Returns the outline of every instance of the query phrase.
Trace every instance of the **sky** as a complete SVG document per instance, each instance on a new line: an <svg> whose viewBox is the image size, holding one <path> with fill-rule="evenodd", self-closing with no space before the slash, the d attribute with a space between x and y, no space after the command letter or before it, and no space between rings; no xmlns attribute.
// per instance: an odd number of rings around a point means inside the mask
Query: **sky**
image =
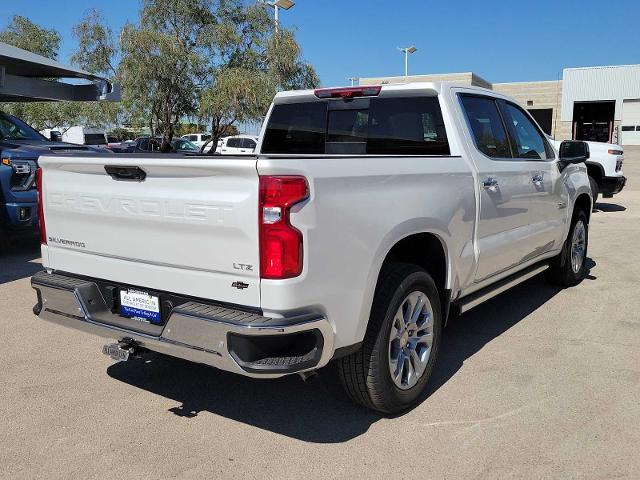
<svg viewBox="0 0 640 480"><path fill-rule="evenodd" d="M458 0L454 1L410 0L296 0L296 5L288 11L281 11L281 24L294 29L305 58L314 65L324 86L347 85L346 77L388 76L404 74L404 57L396 48L414 45L419 49L410 57L409 74L474 72L492 83L557 79L563 68L601 65L640 64L640 0L502 0ZM139 3L135 0L67 0L55 2L40 0L1 0L0 28L5 26L14 14L22 15L41 25L58 30L64 39L60 60L66 63L74 47L72 28L89 8L95 7L101 11L115 32L128 21L136 21Z"/></svg>

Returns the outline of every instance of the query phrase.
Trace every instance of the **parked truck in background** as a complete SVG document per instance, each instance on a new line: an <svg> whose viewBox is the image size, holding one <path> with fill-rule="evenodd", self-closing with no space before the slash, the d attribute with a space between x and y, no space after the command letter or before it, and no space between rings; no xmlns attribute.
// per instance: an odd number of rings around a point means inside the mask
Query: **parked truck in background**
<svg viewBox="0 0 640 480"><path fill-rule="evenodd" d="M593 194L593 203L597 201L600 194L605 198L611 198L622 190L626 184L626 178L623 172L624 154L624 150L622 146L615 144L587 141L590 152L590 158L586 163L589 179ZM550 140L557 149L562 142L551 139Z"/></svg>
<svg viewBox="0 0 640 480"><path fill-rule="evenodd" d="M60 139L65 142L80 145L89 145L97 147L105 147L109 143L107 134L105 129L101 128L88 127L79 125L75 125L67 128L62 128L60 127L42 130L40 133L54 141L54 138L50 136L52 133L60 135Z"/></svg>
<svg viewBox="0 0 640 480"><path fill-rule="evenodd" d="M39 156L43 154L56 154L64 152L76 151L89 152L89 148L56 141L51 141L39 133L17 117L0 112L0 246L0 251L4 249L10 241L20 238L37 237L38 227L38 217L37 200L35 184L37 164Z"/></svg>
<svg viewBox="0 0 640 480"><path fill-rule="evenodd" d="M347 395L364 406L387 413L403 411L419 401L433 370L446 320L543 271L552 282L566 287L578 284L587 272L588 229L592 206L591 189L585 165L589 150L585 142L564 142L557 152L528 113L508 97L485 89L438 82L284 92L276 95L253 156L209 157L122 155L106 158L88 155L48 155L41 159L39 174L43 270L31 279L38 298L33 313L49 321L117 340L102 351L121 361L147 349L199 362L246 376L269 378L296 373L307 376L334 360Z"/></svg>

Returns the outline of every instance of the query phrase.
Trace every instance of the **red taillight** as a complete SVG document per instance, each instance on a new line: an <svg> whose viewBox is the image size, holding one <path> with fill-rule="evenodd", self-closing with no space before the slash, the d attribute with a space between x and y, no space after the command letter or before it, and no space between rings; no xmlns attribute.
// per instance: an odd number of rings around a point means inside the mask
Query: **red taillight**
<svg viewBox="0 0 640 480"><path fill-rule="evenodd" d="M38 200L38 212L39 224L40 238L41 244L47 245L47 239L45 223L44 210L43 205L44 201L43 192L43 182L42 169L37 167L36 174L37 200Z"/></svg>
<svg viewBox="0 0 640 480"><path fill-rule="evenodd" d="M290 210L292 206L308 198L309 192L306 178L299 176L260 176L260 207L259 211L260 233L260 265L261 277L267 279L283 279L298 276L302 270L303 249L301 232L292 226L290 222Z"/></svg>
<svg viewBox="0 0 640 480"><path fill-rule="evenodd" d="M379 96L382 86L361 86L359 87L329 88L323 89L318 89L314 90L315 96L319 98L350 98L372 96Z"/></svg>

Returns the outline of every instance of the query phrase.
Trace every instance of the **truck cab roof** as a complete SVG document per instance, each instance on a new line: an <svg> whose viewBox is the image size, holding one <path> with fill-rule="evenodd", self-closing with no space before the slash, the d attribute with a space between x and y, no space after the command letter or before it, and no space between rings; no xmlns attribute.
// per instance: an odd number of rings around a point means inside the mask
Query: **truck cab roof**
<svg viewBox="0 0 640 480"><path fill-rule="evenodd" d="M479 93L486 93L498 97L504 97L497 92L480 87L467 85L454 82L413 82L411 83L399 83L380 85L364 85L349 87L332 87L324 88L286 91L277 93L274 99L274 103L287 103L291 101L295 101L305 97L310 98L319 98L317 93L322 92L340 91L345 92L351 91L356 92L351 98L374 96L398 93L404 94L414 92L429 93L433 95L440 94L444 89L451 88L463 88L469 90L475 90ZM377 93L373 94L361 94L357 92L369 89L377 89Z"/></svg>

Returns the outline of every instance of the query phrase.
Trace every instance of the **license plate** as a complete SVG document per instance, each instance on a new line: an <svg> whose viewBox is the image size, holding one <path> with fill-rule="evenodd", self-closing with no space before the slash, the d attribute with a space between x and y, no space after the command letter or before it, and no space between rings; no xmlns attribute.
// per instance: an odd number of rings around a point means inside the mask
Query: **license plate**
<svg viewBox="0 0 640 480"><path fill-rule="evenodd" d="M160 304L158 296L151 295L146 292L132 289L120 290L120 315L146 323L161 324Z"/></svg>
<svg viewBox="0 0 640 480"><path fill-rule="evenodd" d="M116 344L108 344L103 346L102 353L109 356L114 360L124 362L128 360L130 353L128 349L123 349L120 345Z"/></svg>

